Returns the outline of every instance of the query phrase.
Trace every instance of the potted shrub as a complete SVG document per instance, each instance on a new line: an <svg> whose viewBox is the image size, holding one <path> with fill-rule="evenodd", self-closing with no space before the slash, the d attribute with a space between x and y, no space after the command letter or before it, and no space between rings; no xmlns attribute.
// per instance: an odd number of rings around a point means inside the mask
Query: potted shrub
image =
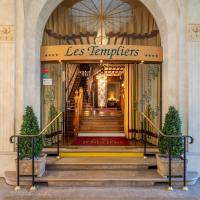
<svg viewBox="0 0 200 200"><path fill-rule="evenodd" d="M17 148L19 148L20 169L20 175L31 175L32 173L32 138L25 137L21 137ZM20 134L23 135L38 135L39 133L39 127L37 119L33 111L32 107L28 106L25 109L25 113L23 117L23 122L21 126ZM46 154L41 154L43 147L43 141L42 136L37 136L39 137L35 137L35 146L34 150L35 166L35 175L40 176L44 175L45 170L46 158Z"/></svg>
<svg viewBox="0 0 200 200"><path fill-rule="evenodd" d="M157 154L157 161L158 173L163 176L167 176L169 175L168 168L169 163L168 161L169 151L169 147L168 142L170 141L171 152L172 158L172 176L182 176L183 174L183 161L181 158L183 151L184 147L183 146L183 142L181 138L174 138L170 139L160 135L158 145L160 154ZM162 132L166 135L173 135L180 136L182 135L181 130L181 122L178 111L177 111L175 107L171 106L170 106L168 112L165 117L164 128L163 126Z"/></svg>

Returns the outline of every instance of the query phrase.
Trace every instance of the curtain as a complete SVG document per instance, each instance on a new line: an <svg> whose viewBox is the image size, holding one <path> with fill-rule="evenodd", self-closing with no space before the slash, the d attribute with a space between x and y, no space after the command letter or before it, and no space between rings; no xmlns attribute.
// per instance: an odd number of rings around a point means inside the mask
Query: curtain
<svg viewBox="0 0 200 200"><path fill-rule="evenodd" d="M78 70L76 69L78 65L76 64L68 64L52 63L43 63L41 69L41 74L42 78L41 85L42 92L41 90L42 96L41 94L42 102L42 127L43 127L49 123L52 118L50 108L52 105L55 109L56 113L58 113L62 111L63 106L62 101L63 103L63 84L65 85L64 81L66 80L66 83L68 83L70 80L72 84L73 83L73 79L72 81L71 79L76 71L78 74ZM52 79L52 85L43 85L43 81L46 77ZM67 72L63 71L64 66L62 65L66 65L66 71ZM69 91L68 90L69 94L72 87L68 87ZM66 90L68 85L66 84L66 88ZM66 95L66 100L67 98L67 93ZM65 76L66 73L66 78Z"/></svg>
<svg viewBox="0 0 200 200"><path fill-rule="evenodd" d="M131 139L132 138L141 139L143 131L142 123L142 117L138 111L143 112L149 117L158 128L160 128L161 122L161 66L158 64L128 64L125 66L124 79L124 94L125 98L124 117L124 127L125 133L127 138ZM147 138L149 142L154 143L152 144L157 144L157 139L154 137L155 131L150 124L146 123L146 131L153 134Z"/></svg>
<svg viewBox="0 0 200 200"><path fill-rule="evenodd" d="M82 33L83 34L88 32L91 28L90 23L86 24L86 26L80 26L81 21L74 20L72 17L72 9L61 5L59 5L52 14L49 18L46 25L45 30L50 30L58 35L66 36L65 35L70 36ZM122 33L142 35L149 34L155 31L159 31L155 21L153 17L146 7L142 6L133 9L133 16L129 19L128 23L123 24L119 27L118 32ZM120 44L151 45L160 45L160 35L158 34L152 37L139 38L137 39L126 37L127 38L119 37L115 38L115 37L110 38L110 45L115 43ZM43 45L56 45L70 43L69 41L62 39L58 39L44 31L43 40ZM111 22L107 34L116 30L116 23L114 18ZM88 44L87 37L82 37L83 43ZM94 44L94 39L89 37L89 42ZM81 43L80 39L73 39L76 40L76 45ZM92 30L97 32L97 26ZM83 16L81 20L87 20ZM70 42L74 45L73 41Z"/></svg>

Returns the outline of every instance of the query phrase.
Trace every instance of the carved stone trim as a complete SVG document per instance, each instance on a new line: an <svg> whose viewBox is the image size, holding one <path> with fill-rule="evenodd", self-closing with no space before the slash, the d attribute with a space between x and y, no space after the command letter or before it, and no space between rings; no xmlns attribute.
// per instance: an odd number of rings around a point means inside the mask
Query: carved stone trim
<svg viewBox="0 0 200 200"><path fill-rule="evenodd" d="M191 41L200 41L200 24L188 24L188 39Z"/></svg>
<svg viewBox="0 0 200 200"><path fill-rule="evenodd" d="M15 38L14 40L14 26L12 25L0 25L0 43L14 42Z"/></svg>

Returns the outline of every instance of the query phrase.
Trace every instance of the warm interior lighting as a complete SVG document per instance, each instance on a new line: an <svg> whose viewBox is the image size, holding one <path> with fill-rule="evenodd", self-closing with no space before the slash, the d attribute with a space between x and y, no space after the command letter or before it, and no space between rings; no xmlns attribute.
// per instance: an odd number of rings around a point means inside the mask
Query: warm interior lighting
<svg viewBox="0 0 200 200"><path fill-rule="evenodd" d="M144 64L144 63L143 59L139 64Z"/></svg>
<svg viewBox="0 0 200 200"><path fill-rule="evenodd" d="M95 43L101 45L106 45L108 43L108 39L106 35L105 26L104 22L106 17L105 16L104 12L103 11L103 0L101 0L100 15L98 17L98 29L97 36L95 40Z"/></svg>
<svg viewBox="0 0 200 200"><path fill-rule="evenodd" d="M104 22L100 22L98 28L97 36L95 40L96 44L102 45L106 45L108 43L108 39L106 35L104 24Z"/></svg>
<svg viewBox="0 0 200 200"><path fill-rule="evenodd" d="M116 101L117 100L115 96L115 93L114 92L110 92L109 95L109 96L108 100L112 101Z"/></svg>
<svg viewBox="0 0 200 200"><path fill-rule="evenodd" d="M107 77L104 72L104 68L102 67L101 73L96 76L96 77L98 81L98 106L102 108L102 107L106 107L107 101L106 99L107 95Z"/></svg>

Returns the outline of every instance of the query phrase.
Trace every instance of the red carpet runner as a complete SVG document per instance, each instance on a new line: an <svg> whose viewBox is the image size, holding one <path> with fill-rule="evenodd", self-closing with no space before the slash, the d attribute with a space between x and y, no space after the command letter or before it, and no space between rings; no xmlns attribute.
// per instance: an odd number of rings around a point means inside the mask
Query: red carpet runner
<svg viewBox="0 0 200 200"><path fill-rule="evenodd" d="M125 138L121 137L77 137L72 143L72 145L86 145L93 146L97 145L102 146L100 145L105 146L103 145L108 146L121 146L119 145L125 146L129 145L129 141Z"/></svg>

